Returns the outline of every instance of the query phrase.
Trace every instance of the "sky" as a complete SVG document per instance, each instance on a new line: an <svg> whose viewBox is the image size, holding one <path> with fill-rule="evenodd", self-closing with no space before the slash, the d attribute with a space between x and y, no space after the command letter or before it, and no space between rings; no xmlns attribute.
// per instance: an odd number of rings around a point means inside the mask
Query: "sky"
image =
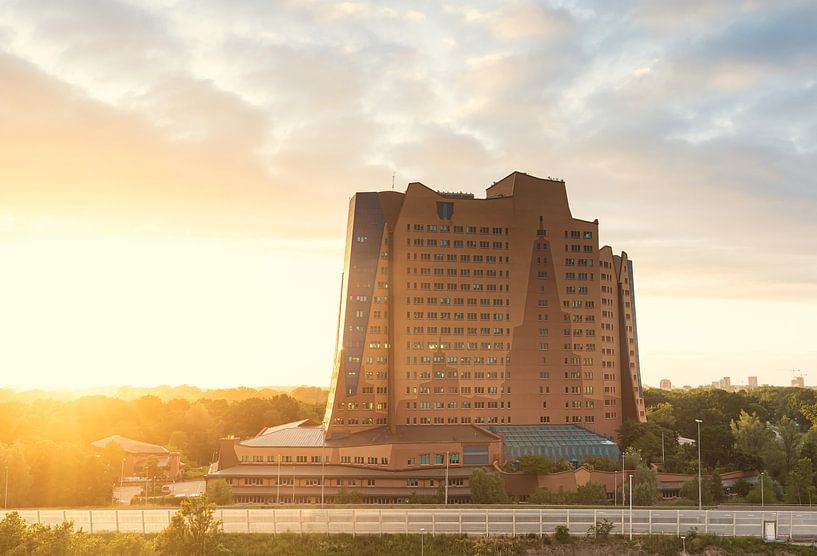
<svg viewBox="0 0 817 556"><path fill-rule="evenodd" d="M601 242L628 253L635 264L642 377L647 385L669 377L675 385L707 383L727 375L737 384L756 374L761 383L788 384L795 368L817 383L817 34L817 6L814 2L642 1L379 2L160 0L0 0L0 386L33 387L180 384L203 386L310 384L327 386L331 375L348 199L358 191L400 188L415 180L439 189L477 193L514 170L566 179L574 217L600 220Z"/></svg>

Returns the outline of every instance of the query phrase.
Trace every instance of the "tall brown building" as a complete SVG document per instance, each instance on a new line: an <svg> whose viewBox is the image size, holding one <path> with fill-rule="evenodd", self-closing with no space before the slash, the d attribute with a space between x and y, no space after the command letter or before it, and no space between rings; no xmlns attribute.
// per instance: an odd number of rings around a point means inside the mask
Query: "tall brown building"
<svg viewBox="0 0 817 556"><path fill-rule="evenodd" d="M578 219L571 214L564 182L515 172L488 188L485 200L469 194L437 192L419 183L410 183L406 192L357 193L350 201L335 364L324 424L327 440L387 425L392 435L406 426L474 425L490 428L512 425L573 424L612 438L623 420L646 420L640 378L632 261L623 253L617 256L609 246L599 247L598 222Z"/></svg>

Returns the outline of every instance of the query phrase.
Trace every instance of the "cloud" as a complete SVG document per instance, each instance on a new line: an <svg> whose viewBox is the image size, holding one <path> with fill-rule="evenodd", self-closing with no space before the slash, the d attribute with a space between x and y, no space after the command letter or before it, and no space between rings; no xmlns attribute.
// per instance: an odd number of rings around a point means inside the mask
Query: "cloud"
<svg viewBox="0 0 817 556"><path fill-rule="evenodd" d="M639 287L649 299L763 298L768 300L817 299L817 190L815 158L817 147L817 10L811 2L663 2L636 0L618 4L529 1L408 4L394 0L378 2L163 0L4 1L0 17L0 234L117 231L258 238L285 237L338 238L345 231L346 203L355 190L389 189L394 171L398 188L410 181L477 193L512 170L566 178L575 216L601 220L602 239L635 258Z"/></svg>

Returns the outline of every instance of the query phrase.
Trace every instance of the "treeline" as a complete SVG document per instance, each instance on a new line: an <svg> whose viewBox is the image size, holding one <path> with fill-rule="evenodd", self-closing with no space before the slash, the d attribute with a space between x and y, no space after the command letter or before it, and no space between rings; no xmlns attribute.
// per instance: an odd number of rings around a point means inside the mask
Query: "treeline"
<svg viewBox="0 0 817 556"><path fill-rule="evenodd" d="M647 423L625 423L620 430L620 443L624 449L635 450L647 463L663 463L664 471L691 474L697 473L698 452L696 444L678 444L679 437L697 440L699 418L702 467L707 474L738 470L755 470L764 473L766 502L775 502L782 499L791 503L808 503L811 497L817 500L817 476L813 463L817 457L817 390L792 387L764 387L748 391L728 392L721 390L668 391L653 389L646 389ZM753 489L741 482L737 493L752 501L761 497L759 486Z"/></svg>
<svg viewBox="0 0 817 556"><path fill-rule="evenodd" d="M5 469L8 468L8 497L10 507L85 505L109 504L111 500L111 485L119 479L121 455L100 453L89 446L91 442L116 434L164 446L182 453L182 458L189 468L207 465L216 457L219 438L231 434L247 437L257 434L262 428L305 418L323 419L324 403L306 403L284 393L268 397L251 397L235 401L207 398L190 401L186 399L163 400L156 396L145 396L131 401L103 396L90 396L66 400L47 399L13 400L0 403L0 484L5 481Z"/></svg>
<svg viewBox="0 0 817 556"><path fill-rule="evenodd" d="M244 400L250 398L266 398L284 394L306 403L325 403L328 395L328 389L314 386L299 386L294 388L274 387L251 388L247 387L204 389L188 385L171 386L162 385L153 387L121 386L72 390L44 390L40 389L18 390L7 388L0 388L0 403L11 401L31 402L40 399L69 400L91 396L104 396L127 400L133 400L146 396L154 396L166 401L177 399L184 399L192 402L201 399L222 399L229 402Z"/></svg>

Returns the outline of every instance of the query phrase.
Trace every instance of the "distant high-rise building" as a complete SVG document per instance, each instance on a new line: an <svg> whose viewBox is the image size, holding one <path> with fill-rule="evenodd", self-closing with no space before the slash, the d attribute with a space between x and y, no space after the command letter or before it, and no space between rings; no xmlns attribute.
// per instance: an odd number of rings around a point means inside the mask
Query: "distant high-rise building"
<svg viewBox="0 0 817 556"><path fill-rule="evenodd" d="M672 384L670 380L668 379L661 379L660 382L660 389L665 390L672 390Z"/></svg>
<svg viewBox="0 0 817 556"><path fill-rule="evenodd" d="M800 376L795 376L791 381L791 386L794 387L805 387L804 378L802 375Z"/></svg>
<svg viewBox="0 0 817 556"><path fill-rule="evenodd" d="M437 192L419 183L410 183L405 193L392 191L357 193L350 201L336 359L324 423L329 439L385 426L394 433L397 426L575 424L613 438L623 420L646 420L640 377L632 260L599 243L599 223L572 217L564 182L515 172L488 188L485 200L469 194Z"/></svg>
<svg viewBox="0 0 817 556"><path fill-rule="evenodd" d="M758 380L757 376L748 376L748 388L757 388L758 384Z"/></svg>
<svg viewBox="0 0 817 556"><path fill-rule="evenodd" d="M723 377L719 382L718 386L720 389L727 390L731 390L731 378L729 377Z"/></svg>

